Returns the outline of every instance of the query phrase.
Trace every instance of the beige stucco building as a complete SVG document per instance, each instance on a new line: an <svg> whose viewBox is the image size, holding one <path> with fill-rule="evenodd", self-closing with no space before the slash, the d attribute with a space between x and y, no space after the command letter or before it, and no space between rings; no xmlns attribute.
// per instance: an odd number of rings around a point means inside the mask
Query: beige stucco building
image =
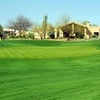
<svg viewBox="0 0 100 100"><path fill-rule="evenodd" d="M3 28L4 34L6 36L11 35L14 31L14 29L8 28Z"/></svg>
<svg viewBox="0 0 100 100"><path fill-rule="evenodd" d="M74 36L77 35L78 32L80 31L77 28L76 26L80 26L83 29L84 38L87 38L88 39L91 38L92 35L96 34L97 36L100 37L100 26L91 26L89 22L86 23L86 25L81 24L76 22L72 22L65 25L60 26L58 29L55 29L55 38L59 38L59 37L62 37L63 38L67 37L69 35L66 33L65 29L63 29L64 26L69 27L70 26L71 27L71 34L73 34ZM78 30L78 31L77 30ZM65 33L66 33L66 34ZM74 34L73 33L74 33Z"/></svg>

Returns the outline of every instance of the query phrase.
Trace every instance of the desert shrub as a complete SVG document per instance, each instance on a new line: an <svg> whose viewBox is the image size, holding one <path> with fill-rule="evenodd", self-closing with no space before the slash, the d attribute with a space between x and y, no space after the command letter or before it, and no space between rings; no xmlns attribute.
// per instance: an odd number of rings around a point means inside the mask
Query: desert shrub
<svg viewBox="0 0 100 100"><path fill-rule="evenodd" d="M79 36L80 39L83 39L85 35L82 33L80 33Z"/></svg>
<svg viewBox="0 0 100 100"><path fill-rule="evenodd" d="M74 36L70 36L71 39L74 39L76 37Z"/></svg>
<svg viewBox="0 0 100 100"><path fill-rule="evenodd" d="M16 36L16 38L19 38L19 36Z"/></svg>
<svg viewBox="0 0 100 100"><path fill-rule="evenodd" d="M34 33L29 33L29 38L34 39L35 36Z"/></svg>
<svg viewBox="0 0 100 100"><path fill-rule="evenodd" d="M50 38L54 39L55 37L54 32L49 31L48 33L47 33Z"/></svg>
<svg viewBox="0 0 100 100"><path fill-rule="evenodd" d="M91 38L97 38L97 36L98 35L95 34L91 35Z"/></svg>
<svg viewBox="0 0 100 100"><path fill-rule="evenodd" d="M25 33L24 33L22 37L23 38L28 39L29 37L29 35Z"/></svg>
<svg viewBox="0 0 100 100"><path fill-rule="evenodd" d="M84 37L84 34L83 33L79 33L77 37L81 39L85 38Z"/></svg>
<svg viewBox="0 0 100 100"><path fill-rule="evenodd" d="M16 36L17 35L13 34L9 37L12 38L16 38Z"/></svg>

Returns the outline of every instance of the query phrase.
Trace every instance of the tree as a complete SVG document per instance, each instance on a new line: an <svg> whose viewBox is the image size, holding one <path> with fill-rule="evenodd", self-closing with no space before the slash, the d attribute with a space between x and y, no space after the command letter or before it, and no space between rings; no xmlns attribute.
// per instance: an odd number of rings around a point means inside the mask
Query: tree
<svg viewBox="0 0 100 100"><path fill-rule="evenodd" d="M32 32L37 32L42 40L43 38L44 40L44 31L41 25L42 24L35 23L34 21L33 25Z"/></svg>
<svg viewBox="0 0 100 100"><path fill-rule="evenodd" d="M68 24L71 19L71 17L66 13L61 15L60 16L57 22L56 21L56 26L64 25Z"/></svg>
<svg viewBox="0 0 100 100"><path fill-rule="evenodd" d="M60 26L60 27L63 32L63 33L69 42L71 36L75 33L72 33L72 26L67 24L66 25Z"/></svg>
<svg viewBox="0 0 100 100"><path fill-rule="evenodd" d="M47 26L47 14L46 16L45 14L44 19L42 23L42 24L37 23L35 22L31 25L33 25L32 31L34 32L37 32L39 35L41 39L45 39L46 38Z"/></svg>
<svg viewBox="0 0 100 100"><path fill-rule="evenodd" d="M47 33L50 38L54 39L55 35L54 34L54 26L53 28L52 24L49 23L47 26Z"/></svg>
<svg viewBox="0 0 100 100"><path fill-rule="evenodd" d="M67 38L68 42L69 40L71 32L72 34L71 26L70 25L66 25L70 22L71 18L68 14L64 13L66 14L60 15L59 21L57 21L56 25L57 23L56 27L57 25L59 30L60 27L61 29L64 33L64 34Z"/></svg>
<svg viewBox="0 0 100 100"><path fill-rule="evenodd" d="M47 31L55 32L54 31L54 26L53 28L52 24L49 23L47 26Z"/></svg>
<svg viewBox="0 0 100 100"><path fill-rule="evenodd" d="M14 19L9 20L8 23L8 27L11 28L12 28L19 31L20 36L21 38L21 34L24 33L22 32L28 30L28 28L32 26L32 23L29 18L27 18L24 16L21 15L19 16L14 20Z"/></svg>
<svg viewBox="0 0 100 100"><path fill-rule="evenodd" d="M0 36L2 40L3 34L3 28L1 24L0 27Z"/></svg>
<svg viewBox="0 0 100 100"><path fill-rule="evenodd" d="M44 21L42 23L42 28L44 32L44 40L46 38L46 34L47 24L47 15L44 16Z"/></svg>
<svg viewBox="0 0 100 100"><path fill-rule="evenodd" d="M81 23L85 25L87 24L87 21L89 24L89 21L86 20ZM96 24L90 24L90 26L99 26Z"/></svg>
<svg viewBox="0 0 100 100"><path fill-rule="evenodd" d="M30 32L29 34L29 38L34 39L35 35L34 37L34 33Z"/></svg>
<svg viewBox="0 0 100 100"><path fill-rule="evenodd" d="M85 24L89 21L86 20L82 22L83 25L87 25Z"/></svg>
<svg viewBox="0 0 100 100"><path fill-rule="evenodd" d="M91 24L91 26L99 26L96 24Z"/></svg>
<svg viewBox="0 0 100 100"><path fill-rule="evenodd" d="M74 33L76 38L80 38L84 37L84 28L81 24L75 23L74 22L72 23L61 26L60 27L68 41L69 41L72 36L73 38ZM73 29L73 27L74 27L74 28Z"/></svg>

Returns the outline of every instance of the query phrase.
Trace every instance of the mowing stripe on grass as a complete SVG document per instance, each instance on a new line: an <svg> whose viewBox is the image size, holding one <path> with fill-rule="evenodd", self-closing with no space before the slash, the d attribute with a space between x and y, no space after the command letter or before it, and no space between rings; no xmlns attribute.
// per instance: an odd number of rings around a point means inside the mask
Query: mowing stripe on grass
<svg viewBox="0 0 100 100"><path fill-rule="evenodd" d="M0 57L3 58L35 58L33 59L38 58L54 58L65 57L69 57L73 56L71 57L78 56L76 57L89 55L93 54L98 53L100 52L98 49L94 49L94 47L89 47L85 46L81 47L83 46L75 47L51 47L53 48L49 47L33 47L35 46L31 47L33 46L30 47L26 46L28 47L23 46L21 47L15 47L9 48L5 49L7 48L2 48L1 51L1 55Z"/></svg>

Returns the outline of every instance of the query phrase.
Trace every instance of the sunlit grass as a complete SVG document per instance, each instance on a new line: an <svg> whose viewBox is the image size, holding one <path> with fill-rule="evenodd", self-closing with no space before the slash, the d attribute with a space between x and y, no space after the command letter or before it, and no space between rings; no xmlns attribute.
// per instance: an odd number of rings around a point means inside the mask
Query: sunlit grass
<svg viewBox="0 0 100 100"><path fill-rule="evenodd" d="M3 41L1 42L0 53L0 100L52 100L99 100L100 98L100 72L99 74L100 66L100 52L99 47L100 49L99 43L100 41L80 42L67 42L47 41L30 41L26 40L24 41L21 40L17 41Z"/></svg>

